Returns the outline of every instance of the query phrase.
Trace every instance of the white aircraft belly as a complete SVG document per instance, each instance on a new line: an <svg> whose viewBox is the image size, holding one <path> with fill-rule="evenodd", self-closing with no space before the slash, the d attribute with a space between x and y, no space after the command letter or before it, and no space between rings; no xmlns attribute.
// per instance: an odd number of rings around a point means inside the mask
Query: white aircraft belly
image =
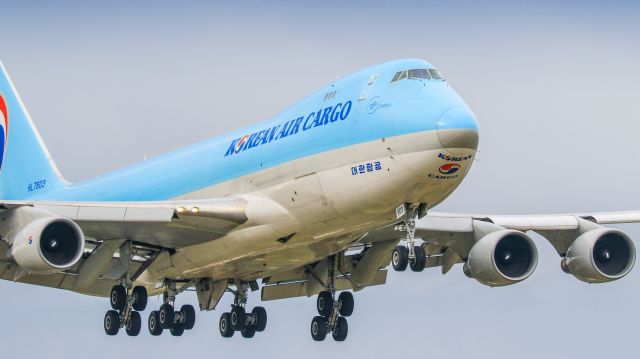
<svg viewBox="0 0 640 359"><path fill-rule="evenodd" d="M449 162L439 157L440 153L449 153L442 150L435 132L431 131L382 139L319 154L262 171L198 191L179 199L197 199L230 195L242 195L242 189L251 196L263 196L278 202L290 215L275 222L258 226L241 227L220 239L180 249L171 259L171 263L157 263L150 267L147 278L183 278L200 277L253 279L284 270L301 266L345 249L367 232L396 220L394 209L400 203L426 203L433 207L445 199L460 183L469 169L475 153L474 149L456 149L456 155L470 155L469 159L457 162L461 167L452 178L429 178L429 174L442 176L438 169ZM284 244L277 240L294 233L293 237ZM360 173L360 165L364 165L364 173ZM358 174L352 173L354 166Z"/></svg>

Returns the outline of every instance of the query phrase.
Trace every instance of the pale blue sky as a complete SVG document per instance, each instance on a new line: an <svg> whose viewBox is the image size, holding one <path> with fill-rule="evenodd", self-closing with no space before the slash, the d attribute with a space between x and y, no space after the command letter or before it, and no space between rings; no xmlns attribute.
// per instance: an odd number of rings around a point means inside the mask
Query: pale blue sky
<svg viewBox="0 0 640 359"><path fill-rule="evenodd" d="M480 153L472 171L458 191L437 210L464 212L515 213L579 212L638 209L640 99L640 7L634 2L493 2L451 2L397 1L392 3L326 1L310 6L297 2L131 2L94 4L87 2L0 2L0 55L61 170L71 181L92 176L271 116L337 77L378 62L407 57L421 57L435 64L476 113L481 127ZM459 266L443 277L437 270L389 275L388 285L358 292L347 343L312 342L308 326L315 312L315 298L263 303L270 315L267 331L250 341L241 338L221 339L216 326L221 311L200 314L195 329L181 338L149 336L145 328L139 338L105 336L101 324L108 300L0 281L3 309L0 339L4 356L63 358L85 356L111 358L115 355L248 356L299 358L362 356L377 357L582 358L631 357L636 349L640 275L637 268L620 282L589 286L561 272L557 255L545 240L536 236L540 257L538 269L529 280L512 287L489 289L464 276ZM620 227L640 239L640 225ZM178 299L179 304L196 301L189 292ZM251 296L251 306L258 304L258 296ZM231 304L226 296L222 308ZM149 307L160 305L154 298Z"/></svg>

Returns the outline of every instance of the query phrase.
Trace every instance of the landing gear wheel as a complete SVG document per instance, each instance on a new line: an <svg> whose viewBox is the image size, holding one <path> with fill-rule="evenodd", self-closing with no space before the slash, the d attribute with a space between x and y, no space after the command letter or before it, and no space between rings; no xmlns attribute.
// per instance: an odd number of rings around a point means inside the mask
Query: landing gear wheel
<svg viewBox="0 0 640 359"><path fill-rule="evenodd" d="M319 293L317 300L317 310L320 315L325 317L329 317L332 313L333 307L333 297L330 291L324 291Z"/></svg>
<svg viewBox="0 0 640 359"><path fill-rule="evenodd" d="M395 246L392 257L392 265L395 270L400 272L406 270L408 263L408 249L403 246Z"/></svg>
<svg viewBox="0 0 640 359"><path fill-rule="evenodd" d="M148 300L148 296L146 288L142 286L137 286L133 288L132 295L134 299L133 305L133 309L136 311L144 311L146 308Z"/></svg>
<svg viewBox="0 0 640 359"><path fill-rule="evenodd" d="M340 315L344 316L345 317L351 316L353 314L354 306L354 298L352 293L350 292L341 292L338 298L338 302L341 303L340 312L339 310Z"/></svg>
<svg viewBox="0 0 640 359"><path fill-rule="evenodd" d="M230 321L232 329L235 331L240 331L246 328L246 313L244 308L239 306L234 306L231 311L230 315L231 317L231 321Z"/></svg>
<svg viewBox="0 0 640 359"><path fill-rule="evenodd" d="M175 313L172 305L166 303L161 306L158 314L160 327L163 329L169 329L173 328Z"/></svg>
<svg viewBox="0 0 640 359"><path fill-rule="evenodd" d="M327 318L321 316L317 316L312 319L311 325L311 335L314 341L322 341L326 338L327 332Z"/></svg>
<svg viewBox="0 0 640 359"><path fill-rule="evenodd" d="M106 312L104 319L104 329L106 334L112 336L116 335L120 328L120 320L119 313L114 310L110 310Z"/></svg>
<svg viewBox="0 0 640 359"><path fill-rule="evenodd" d="M116 285L112 287L110 297L110 301L112 309L118 311L122 311L125 307L127 300L127 291L125 287L121 285Z"/></svg>
<svg viewBox="0 0 640 359"><path fill-rule="evenodd" d="M164 329L160 326L159 319L159 312L157 311L152 311L149 316L148 321L148 327L150 334L154 336L158 336L162 334L163 330Z"/></svg>
<svg viewBox="0 0 640 359"><path fill-rule="evenodd" d="M227 312L226 312L221 315L219 323L219 329L222 336L222 337L226 338L230 338L234 335L234 331L232 327L231 326L231 314Z"/></svg>
<svg viewBox="0 0 640 359"><path fill-rule="evenodd" d="M347 338L348 332L348 324L346 318L342 317L338 317L337 324L335 329L332 333L334 340L339 342L343 341Z"/></svg>
<svg viewBox="0 0 640 359"><path fill-rule="evenodd" d="M180 311L186 318L183 325L185 330L190 330L194 327L196 319L196 315L194 307L191 305L183 305L180 310Z"/></svg>
<svg viewBox="0 0 640 359"><path fill-rule="evenodd" d="M424 270L426 265L426 254L424 248L421 246L414 246L415 259L414 260L410 262L410 267L412 271L416 272L420 272Z"/></svg>
<svg viewBox="0 0 640 359"><path fill-rule="evenodd" d="M256 332L256 327L253 325L247 325L242 331L241 329L241 333L242 337L247 338L253 338Z"/></svg>
<svg viewBox="0 0 640 359"><path fill-rule="evenodd" d="M264 331L266 327L267 323L267 313L264 307L255 307L252 311L252 315L256 318L255 331L260 332Z"/></svg>
<svg viewBox="0 0 640 359"><path fill-rule="evenodd" d="M125 327L127 335L132 336L136 336L140 334L142 324L141 320L141 316L139 312L133 311L135 312L131 312L131 315L128 322Z"/></svg>
<svg viewBox="0 0 640 359"><path fill-rule="evenodd" d="M173 325L171 329L170 330L171 335L174 336L182 336L185 330L185 328L183 324L178 323L174 325Z"/></svg>

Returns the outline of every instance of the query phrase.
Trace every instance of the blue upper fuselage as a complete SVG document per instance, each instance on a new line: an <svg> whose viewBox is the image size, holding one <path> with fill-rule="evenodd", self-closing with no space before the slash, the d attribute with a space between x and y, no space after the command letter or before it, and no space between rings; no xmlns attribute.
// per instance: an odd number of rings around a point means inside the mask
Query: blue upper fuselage
<svg viewBox="0 0 640 359"><path fill-rule="evenodd" d="M65 187L38 194L37 198L52 200L87 201L137 201L166 200L180 196L242 176L314 154L387 137L440 129L478 129L475 118L464 102L446 81L430 75L428 71L401 72L405 70L426 70L434 68L426 61L410 59L391 62L368 68L332 83L269 120L168 153L134 165ZM456 107L456 116L442 116L446 111Z"/></svg>

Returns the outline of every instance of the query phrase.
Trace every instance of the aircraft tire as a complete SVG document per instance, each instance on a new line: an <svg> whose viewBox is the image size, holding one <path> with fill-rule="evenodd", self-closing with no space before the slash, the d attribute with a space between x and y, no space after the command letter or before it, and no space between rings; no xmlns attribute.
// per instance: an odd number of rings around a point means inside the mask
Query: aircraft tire
<svg viewBox="0 0 640 359"><path fill-rule="evenodd" d="M230 316L230 320L231 326L234 331L240 331L246 328L246 313L244 308L240 306L234 306L231 311Z"/></svg>
<svg viewBox="0 0 640 359"><path fill-rule="evenodd" d="M231 314L228 312L226 312L221 315L219 323L219 329L222 337L226 338L230 338L234 335L234 331L232 327L231 326Z"/></svg>
<svg viewBox="0 0 640 359"><path fill-rule="evenodd" d="M117 311L121 311L125 308L127 300L127 291L124 286L120 285L116 285L112 287L110 295L110 302L112 309Z"/></svg>
<svg viewBox="0 0 640 359"><path fill-rule="evenodd" d="M127 335L132 336L138 336L141 330L142 325L141 316L139 312L134 311L132 312L131 313L131 317L130 317L128 322L125 327Z"/></svg>
<svg viewBox="0 0 640 359"><path fill-rule="evenodd" d="M340 309L340 315L347 317L351 316L353 314L354 306L354 298L352 293L347 291L343 292L341 292L338 298L338 300L341 304Z"/></svg>
<svg viewBox="0 0 640 359"><path fill-rule="evenodd" d="M132 295L134 296L135 300L133 304L133 309L137 311L144 311L146 308L148 300L148 294L146 288L142 286L137 286L133 288Z"/></svg>
<svg viewBox="0 0 640 359"><path fill-rule="evenodd" d="M322 341L326 338L327 332L327 318L320 316L315 316L311 323L311 335L314 341Z"/></svg>
<svg viewBox="0 0 640 359"><path fill-rule="evenodd" d="M170 330L171 335L174 336L182 336L185 330L185 329L184 325L180 323L175 323Z"/></svg>
<svg viewBox="0 0 640 359"><path fill-rule="evenodd" d="M420 272L424 270L426 265L426 254L424 248L421 246L415 246L414 249L415 255L415 259L412 261L410 263L411 270L415 272Z"/></svg>
<svg viewBox="0 0 640 359"><path fill-rule="evenodd" d="M339 342L343 341L347 338L348 332L348 323L346 318L342 317L338 317L338 319L336 327L332 335L334 339L334 340Z"/></svg>
<svg viewBox="0 0 640 359"><path fill-rule="evenodd" d="M249 339L254 337L256 332L256 327L253 325L247 325L242 331L241 329L241 333L242 337Z"/></svg>
<svg viewBox="0 0 640 359"><path fill-rule="evenodd" d="M106 312L103 323L105 332L108 335L113 336L118 334L120 327L120 317L118 312L114 310L110 310Z"/></svg>
<svg viewBox="0 0 640 359"><path fill-rule="evenodd" d="M196 315L194 307L191 305L183 305L180 310L180 311L186 318L184 324L184 329L186 330L190 330L194 327L196 319Z"/></svg>
<svg viewBox="0 0 640 359"><path fill-rule="evenodd" d="M160 327L163 329L170 329L173 327L174 323L175 314L173 306L169 304L165 303L160 308L158 315Z"/></svg>
<svg viewBox="0 0 640 359"><path fill-rule="evenodd" d="M404 246L395 246L392 256L392 265L395 270L400 272L405 271L408 265L408 249Z"/></svg>
<svg viewBox="0 0 640 359"><path fill-rule="evenodd" d="M152 311L149 316L148 321L148 327L149 331L152 336L158 336L162 334L163 330L159 323L159 312L157 311Z"/></svg>
<svg viewBox="0 0 640 359"><path fill-rule="evenodd" d="M334 301L331 292L327 291L323 291L318 294L317 303L317 310L319 315L326 317L330 316L333 309L333 305Z"/></svg>
<svg viewBox="0 0 640 359"><path fill-rule="evenodd" d="M260 307L255 307L252 311L252 315L254 315L256 319L255 329L257 332L261 332L265 330L266 329L267 321L268 317L267 316L266 308L258 306Z"/></svg>

